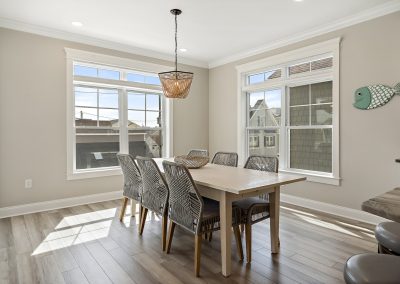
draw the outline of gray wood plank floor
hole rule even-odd
[[[228,279],[221,276],[219,232],[214,234],[212,242],[203,241],[202,248],[200,279],[193,276],[194,237],[177,227],[172,245],[171,253],[167,255],[161,251],[161,219],[149,213],[142,238],[138,236],[138,218],[130,218],[127,214],[122,224],[118,219],[120,201],[116,200],[8,218],[0,219],[0,283],[134,283],[139,284],[164,283],[343,283],[342,273],[344,264],[347,258],[354,254],[376,251],[376,242],[373,236],[373,226],[332,216],[282,203],[280,236],[281,250],[279,255],[271,255],[269,237],[269,220],[253,225],[253,260],[250,265],[237,260],[235,242],[232,243],[233,259],[233,274]]]

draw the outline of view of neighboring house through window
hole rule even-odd
[[[246,109],[242,111],[241,125],[245,125],[245,141],[237,143],[245,155],[262,155],[279,157],[281,170],[301,173],[313,176],[320,182],[324,177],[334,180],[325,182],[336,184],[339,179],[338,130],[338,110],[339,70],[338,65],[339,41],[335,39],[330,41],[301,49],[298,54],[294,51],[238,66],[238,71],[242,80],[239,101],[242,106],[246,100]],[[272,62],[271,67],[263,65]],[[245,112],[247,120],[243,119]]]
[[[279,137],[281,122],[281,89],[271,89],[273,90],[260,91],[248,93],[247,98],[249,107],[248,108],[248,115],[247,124],[249,155],[256,155],[279,156],[279,144],[274,141],[279,141]],[[258,141],[265,141],[262,144]],[[255,143],[255,138],[258,143]]]
[[[126,70],[104,66],[73,62],[73,87],[75,115],[74,132],[75,151],[74,166],[75,171],[118,166],[116,155],[119,152],[128,152],[134,156],[161,157],[163,146],[163,133],[164,125],[162,117],[162,110],[163,100],[161,94],[160,82],[156,74],[148,74],[133,70]]]

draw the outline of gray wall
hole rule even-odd
[[[340,65],[340,168],[342,180],[341,186],[330,186],[323,184],[307,182],[285,187],[283,193],[343,206],[358,209],[364,200],[400,185],[400,164],[394,163],[394,159],[400,156],[400,97],[396,96],[386,105],[378,109],[367,111],[361,111],[353,108],[353,93],[358,87],[372,84],[381,83],[393,86],[400,81],[400,37],[396,36],[400,26],[400,12],[389,15],[310,39],[305,41],[211,69],[209,73],[209,139],[210,153],[221,150],[236,151],[237,144],[236,137],[236,105],[237,83],[235,66],[241,64],[284,52],[337,37],[342,37]]]
[[[156,63],[172,65],[173,63],[154,59],[56,39],[0,28],[0,207],[10,206],[43,201],[114,191],[122,188],[122,176],[117,176],[71,181],[66,181],[66,64],[64,48],[67,47]],[[194,72],[194,79],[189,97],[184,100],[174,102],[174,116],[173,121],[174,129],[173,146],[175,155],[184,154],[191,148],[208,148],[208,69],[184,66],[185,71]],[[33,178],[33,189],[24,189],[25,178]]]

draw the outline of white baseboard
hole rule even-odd
[[[68,198],[27,204],[7,207],[0,208],[0,219],[8,217],[34,213],[80,205],[93,203],[117,199],[122,197],[122,191],[115,191],[111,192]],[[299,206],[346,218],[355,220],[371,224],[377,224],[380,222],[389,220],[368,213],[360,210],[353,209],[331,204],[285,194],[281,194],[281,201],[284,202]]]
[[[102,193],[62,199],[33,203],[21,205],[0,208],[0,219],[3,218],[27,214],[63,208],[80,205],[93,203],[111,200],[117,199],[122,197],[122,191],[114,191],[112,192]]]
[[[375,225],[381,222],[390,221],[386,219],[363,211],[326,203],[304,198],[293,196],[294,195],[281,194],[281,201],[284,202],[302,207],[303,207],[338,216],[359,221]]]

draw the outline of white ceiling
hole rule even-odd
[[[223,62],[273,46],[279,43],[288,42],[290,38],[300,38],[340,26],[341,22],[346,23],[359,22],[361,18],[372,18],[375,11],[383,10],[382,14],[399,9],[400,0],[305,0],[298,2],[291,0],[143,0],[39,0],[32,1],[19,0],[0,0],[0,25],[15,27],[24,25],[60,34],[73,34],[119,44],[127,49],[149,51],[160,56],[172,55],[174,50],[174,26],[173,17],[168,11],[173,8],[183,9],[183,14],[178,17],[178,42],[180,48],[186,48],[187,52],[181,53],[180,57],[188,59],[201,65],[216,65]],[[83,22],[83,27],[71,26],[73,21]]]

